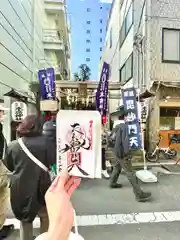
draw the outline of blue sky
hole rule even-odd
[[[102,0],[104,1],[96,0],[67,0],[67,10],[71,25],[71,45],[72,67],[72,73],[77,72],[79,65],[84,63],[88,65],[91,69],[92,74],[91,79],[97,81],[98,71],[98,66],[100,61],[100,57],[102,53],[100,48],[103,48],[105,35],[106,31],[106,26],[111,5],[112,4],[106,3],[102,3],[104,2],[108,2],[112,0]]]

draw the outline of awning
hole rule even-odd
[[[167,82],[155,81],[154,80],[153,85],[159,85],[159,88],[161,86],[169,88],[171,87],[172,88],[180,88],[180,82]]]
[[[28,102],[27,101],[29,97],[28,95],[20,93],[17,91],[13,89],[10,90],[10,91],[4,94],[4,96],[6,96],[14,98],[24,102]]]
[[[147,90],[141,93],[140,94],[139,96],[140,100],[146,99],[151,97],[155,96],[155,94]]]

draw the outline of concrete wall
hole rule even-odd
[[[160,1],[152,0],[152,8],[151,10],[152,18],[149,19],[148,22],[150,24],[151,30],[151,40],[150,44],[151,58],[151,63],[150,76],[151,80],[162,81],[179,81],[180,77],[180,64],[168,63],[162,63],[162,28],[175,28],[179,29],[180,27],[180,1],[178,0],[172,0]]]

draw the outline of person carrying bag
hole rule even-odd
[[[42,126],[41,119],[36,115],[29,115],[22,121],[18,127],[17,132],[19,139],[14,141],[9,144],[7,149],[5,158],[4,163],[8,170],[12,172],[12,177],[10,183],[10,199],[13,213],[17,219],[21,221],[20,228],[20,240],[34,240],[33,231],[33,221],[38,214],[41,223],[40,232],[43,233],[47,231],[49,224],[45,201],[45,194],[51,183],[49,172],[50,166],[55,163],[55,151],[52,151],[53,145],[42,134]],[[30,155],[26,153],[21,146],[22,144],[26,147],[33,156],[39,161],[39,165],[35,164],[35,162],[31,159]]]

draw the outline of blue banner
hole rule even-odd
[[[108,65],[105,61],[103,64],[103,65],[100,79],[96,94],[96,106],[97,110],[102,114],[100,115],[105,115],[107,114],[108,104],[108,89],[109,71],[109,63]]]
[[[46,68],[48,69],[43,69],[38,71],[38,77],[40,85],[41,92],[41,96],[43,100],[54,100],[56,96],[55,91],[55,75],[54,68]]]
[[[138,115],[138,108],[136,100],[136,92],[135,88],[130,88],[128,89],[123,89],[122,92],[122,97],[123,101],[124,109],[127,113],[126,123],[128,124],[129,138],[129,144],[131,149],[134,149],[141,148],[140,131],[140,125]]]

